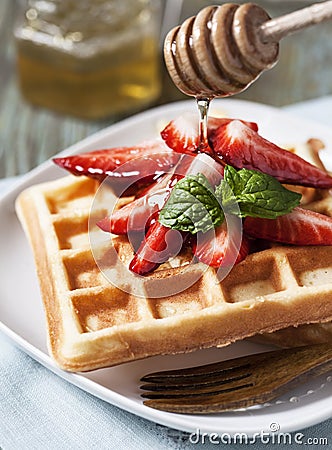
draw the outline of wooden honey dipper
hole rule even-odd
[[[248,3],[241,5],[229,3],[218,6],[209,6],[203,9],[195,16],[189,18],[181,25],[171,30],[166,37],[164,47],[164,55],[167,68],[174,83],[185,94],[201,98],[225,97],[241,92],[246,88],[264,71],[274,66],[278,59],[279,45],[279,40],[299,30],[332,18],[332,0],[312,5],[308,7],[272,20],[265,10],[253,3]]]

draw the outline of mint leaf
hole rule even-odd
[[[189,175],[177,182],[172,190],[169,198],[160,212],[159,217],[159,222],[165,226],[182,231],[186,231],[194,234],[200,231],[205,232],[221,224],[224,217],[222,209],[215,195],[212,187],[207,179],[204,175],[200,173],[196,175]]]
[[[242,169],[238,171],[230,166],[225,166],[224,179],[216,189],[216,196],[222,203],[223,207],[227,212],[245,217],[247,216],[273,219],[277,217],[288,213],[299,204],[302,195],[287,189],[277,180],[273,177],[264,173],[254,170]],[[240,208],[240,213],[236,213],[237,208]]]
[[[221,183],[216,187],[215,192],[216,197],[219,202],[222,206],[223,210],[227,212],[228,214],[232,214],[239,215],[239,207],[236,196],[234,193],[236,184],[237,183],[235,180],[231,180],[231,175],[236,175],[237,173],[235,170],[235,173],[229,175],[229,183],[225,179],[221,181]]]
[[[159,217],[159,222],[168,227],[192,233],[205,232],[221,224],[224,219],[224,212],[242,217],[250,216],[273,219],[277,217],[288,213],[299,204],[301,195],[287,189],[273,177],[258,171],[245,169],[237,170],[230,166],[226,166],[224,170],[224,180],[216,187],[215,192],[206,177],[202,174],[186,176],[175,185],[168,200],[160,212]]]

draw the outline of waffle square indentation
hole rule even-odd
[[[59,247],[61,250],[66,249],[70,249],[81,248],[89,244],[88,233],[88,217],[77,216],[72,218],[70,217],[61,218],[61,219],[54,222],[54,226],[56,234],[58,238],[59,243]]]
[[[100,229],[95,224],[106,215],[106,210],[96,210],[89,216],[88,210],[82,214],[66,215],[56,215],[54,222],[54,227],[58,240],[60,250],[69,249],[76,249],[83,248],[89,245],[90,241],[89,234],[97,231],[101,233]]]
[[[126,324],[139,321],[141,317],[139,313],[137,299],[129,294],[111,286],[109,286],[102,291],[76,294],[72,297],[72,303],[82,328],[83,332],[88,332],[100,330],[117,325]]]
[[[97,181],[84,177],[83,177],[76,183],[68,184],[65,189],[63,187],[45,193],[45,197],[50,213],[55,214],[67,211],[87,209],[91,208],[91,195],[97,190],[98,186]]]
[[[78,289],[98,286],[107,284],[108,283],[96,263],[90,250],[89,250],[67,255],[63,257],[63,261],[67,274],[68,281],[70,290],[74,290]]]
[[[326,284],[331,284],[332,280],[332,254],[330,246],[324,246],[320,247],[308,247],[302,249],[301,257],[294,253],[294,255],[290,254],[288,257],[293,271],[297,279],[299,285],[308,287],[319,286]]]
[[[198,271],[184,272],[182,275],[174,274],[172,287],[176,295],[166,296],[168,292],[169,287],[167,288],[166,282],[170,283],[169,277],[165,277],[165,280],[159,277],[153,280],[149,280],[146,285],[147,296],[150,296],[149,300],[149,305],[153,315],[156,319],[160,319],[168,317],[175,316],[187,313],[194,313],[212,305],[212,300],[213,296],[211,290],[214,286],[207,286],[207,277],[210,282],[210,278],[205,275],[202,276],[202,272]],[[165,281],[165,296],[162,296],[164,292],[163,281]],[[155,298],[151,298],[152,294]]]
[[[250,265],[250,270],[248,270],[248,261],[233,267],[232,271],[230,273],[222,282],[222,287],[226,300],[231,303],[240,302],[275,293],[285,289],[277,262],[273,257],[268,257],[264,263],[265,264],[255,264],[254,257]]]

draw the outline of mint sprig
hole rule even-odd
[[[216,195],[222,204],[225,211],[231,213],[244,217],[248,216],[255,217],[273,219],[291,212],[299,203],[302,195],[286,189],[280,182],[270,175],[254,170],[242,169],[238,171],[231,166],[226,166],[224,172],[224,179],[216,189]]]
[[[205,176],[200,173],[196,175],[189,175],[177,182],[172,190],[168,200],[160,212],[159,216],[159,220],[164,226],[183,231],[188,231],[193,234],[200,231],[205,232],[221,224],[224,217],[221,206],[216,197],[213,188]]]
[[[302,195],[287,189],[272,176],[254,170],[242,169],[238,171],[231,166],[226,166],[224,172],[224,178],[220,184],[215,190],[203,174],[189,175],[179,181],[174,187],[167,202],[161,210],[159,216],[159,222],[168,227],[194,234],[200,231],[204,233],[222,223],[224,219],[224,212],[242,217],[248,216],[273,219],[277,217],[288,213],[299,204]]]

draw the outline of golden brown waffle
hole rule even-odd
[[[156,355],[186,352],[205,347],[220,346],[261,333],[272,332],[286,327],[308,323],[332,321],[332,246],[298,247],[277,246],[251,254],[242,262],[234,267],[230,273],[222,282],[218,283],[215,270],[200,263],[188,265],[188,258],[185,254],[174,262],[165,264],[149,276],[127,279],[125,267],[133,255],[132,249],[125,237],[114,237],[113,244],[123,264],[116,265],[110,251],[110,240],[104,241],[92,252],[88,238],[101,232],[94,223],[106,215],[105,204],[112,199],[100,198],[95,203],[89,222],[90,208],[99,185],[96,181],[83,177],[68,176],[62,179],[31,187],[22,193],[17,200],[17,212],[33,249],[47,318],[49,348],[57,363],[68,371],[85,371]],[[332,197],[325,194],[317,197],[311,207],[332,216]],[[169,297],[169,286],[176,286],[176,293]],[[105,274],[110,273],[117,286],[110,283]],[[99,268],[94,259],[98,253]],[[187,286],[188,281],[191,286],[181,290],[181,286]]]
[[[263,334],[255,337],[255,341],[267,344],[272,344],[283,347],[290,347],[328,342],[332,342],[332,321],[325,323],[306,324],[298,326],[293,326],[271,333]],[[332,192],[318,191],[312,188],[288,186],[288,188],[298,190],[302,195],[302,203],[310,209],[331,216],[331,208],[330,204]],[[291,151],[297,154],[312,164],[317,166],[324,170],[324,167],[319,157],[319,151],[324,148],[324,143],[316,138],[312,138],[305,143],[292,148]]]

